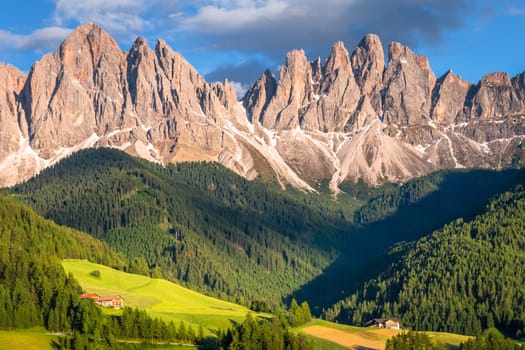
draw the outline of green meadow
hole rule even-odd
[[[125,305],[146,310],[151,316],[178,323],[182,321],[196,329],[201,325],[207,334],[212,334],[215,329],[224,329],[228,327],[234,322],[242,322],[249,310],[239,305],[209,297],[176,284],[162,279],[157,279],[123,272],[101,265],[82,260],[64,260],[62,264],[67,273],[71,273],[79,282],[85,292],[103,295],[121,295],[125,300]],[[387,339],[394,335],[396,331],[374,328],[367,328],[334,323],[322,320],[318,320],[295,329],[299,332],[304,332],[314,339],[314,343],[317,350],[331,349],[342,349],[363,346],[367,348],[373,348],[379,344],[385,344]],[[466,341],[469,337],[455,334],[435,332],[426,332],[436,344],[444,345],[448,349],[458,349],[461,342]],[[117,314],[119,310],[103,309],[106,313]],[[100,277],[92,276],[92,271],[100,271]],[[333,330],[341,332],[334,334]],[[0,338],[0,349],[2,344]]]
[[[399,332],[393,330],[376,328],[352,326],[334,323],[322,320],[318,320],[309,324],[303,326],[297,329],[318,339],[324,339],[325,342],[316,342],[316,349],[330,349],[330,345],[334,349],[346,349],[350,348],[365,349],[371,349],[384,348],[387,340]],[[426,332],[435,345],[439,345],[449,350],[458,349],[461,342],[468,340],[470,336],[439,332]],[[331,344],[330,341],[338,345]]]
[[[42,329],[28,329],[30,330],[12,331],[0,331],[0,349],[13,349],[36,350],[53,350],[51,345],[52,341],[57,339],[58,337],[47,333]]]
[[[51,350],[55,349],[52,344],[58,337],[55,335],[48,334],[44,329],[30,329],[28,330],[4,331],[0,331],[0,349],[41,350]],[[149,348],[146,344],[140,347],[141,350],[187,350],[196,349],[198,348],[186,345],[151,345]]]
[[[191,325],[196,331],[200,325],[208,335],[216,329],[226,329],[234,322],[242,322],[250,310],[242,306],[210,297],[188,289],[177,284],[161,279],[126,273],[101,265],[82,260],[64,260],[62,264],[67,273],[72,273],[86,293],[96,293],[100,295],[119,295],[124,298],[126,306],[143,309],[154,317],[159,317],[167,321],[173,320],[176,324],[183,320],[186,325]],[[92,271],[100,271],[100,277],[91,276]],[[104,309],[108,313],[118,313],[118,310]]]

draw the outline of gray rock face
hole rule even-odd
[[[497,72],[485,75],[476,87],[475,92],[470,101],[467,101],[467,107],[465,111],[464,120],[502,118],[515,113],[519,113],[524,109],[523,100],[520,98],[507,73]]]
[[[370,101],[370,106],[376,111],[376,115],[381,114],[382,106],[381,92],[383,85],[383,76],[385,65],[385,58],[382,44],[378,36],[374,34],[369,34],[358,44],[357,48],[353,54],[351,60],[355,78],[361,90],[361,94]]]
[[[237,101],[234,89],[228,82],[209,83],[178,53],[160,39],[152,50],[143,38],[136,39],[129,51],[122,52],[114,40],[96,24],[85,24],[74,30],[54,54],[48,54],[34,64],[27,77],[13,67],[0,64],[0,186],[8,186],[27,179],[75,151],[90,147],[114,147],[143,158],[164,164],[183,161],[218,161],[248,179],[273,176],[282,184],[310,190],[323,179],[328,179],[332,190],[337,193],[340,182],[362,179],[373,185],[388,181],[401,182],[439,169],[459,167],[503,167],[524,163],[522,142],[525,134],[525,73],[512,78],[504,73],[490,73],[474,86],[449,71],[437,80],[426,58],[397,43],[389,44],[387,67],[381,42],[375,34],[367,35],[351,55],[342,42],[335,43],[324,65],[319,57],[310,63],[302,50],[291,51],[280,70],[278,82],[268,69],[249,90],[241,101]]]
[[[243,104],[248,112],[248,117],[251,122],[260,121],[261,116],[264,114],[271,99],[275,95],[277,87],[277,83],[274,76],[270,70],[266,70],[261,77],[247,92],[243,100]]]
[[[383,106],[384,110],[384,117],[387,122],[403,126],[410,125],[416,125],[426,123],[430,119],[431,99],[432,91],[436,82],[436,78],[430,68],[427,58],[423,56],[416,55],[408,48],[398,43],[390,43],[388,50],[389,57],[388,66],[384,74],[384,85],[385,85]]]
[[[312,97],[313,81],[312,72],[312,68],[305,55],[304,50],[293,50],[286,57],[286,64],[281,67],[279,81],[277,85],[276,92],[269,101],[268,105],[263,114],[258,117],[252,113],[252,120],[258,121],[263,126],[270,129],[277,129],[281,130],[288,129],[293,129],[299,125],[299,116],[298,112],[303,106],[307,105]]]
[[[461,113],[463,112],[463,108],[468,92],[471,87],[469,83],[453,73],[452,71],[449,71],[438,79],[432,95],[432,104],[431,119],[440,125],[448,125],[453,124]]]
[[[19,71],[13,66],[5,65],[0,63],[0,76],[4,77],[0,82],[0,159],[7,157],[12,149],[16,149],[19,145],[22,137],[27,137],[27,133],[23,135],[19,125],[19,119],[20,107],[17,101],[17,97],[21,90],[26,77],[23,73]],[[27,127],[24,124],[25,132]],[[25,123],[24,119],[20,121]]]
[[[28,173],[32,175],[35,173],[35,164],[30,160],[26,161],[22,160],[18,156],[19,150],[24,149],[28,141],[28,135],[27,122],[24,115],[21,113],[22,108],[19,102],[19,95],[26,79],[25,75],[14,67],[9,65],[0,64],[0,164],[0,177],[9,182],[16,182],[19,177],[19,168],[22,173]]]

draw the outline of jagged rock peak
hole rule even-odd
[[[59,58],[63,61],[66,57],[68,53],[76,54],[79,55],[83,53],[84,48],[89,50],[91,55],[95,60],[106,54],[110,54],[114,51],[121,52],[120,48],[112,36],[95,23],[86,23],[75,28],[63,42],[60,46],[58,53]]]
[[[334,72],[339,69],[343,69],[351,72],[350,59],[349,54],[347,50],[342,41],[337,41],[339,42],[334,43],[332,47],[331,54],[328,59],[325,70],[328,73]]]
[[[192,75],[197,76],[199,80],[203,80],[202,76],[196,70],[179,52],[173,50],[165,41],[161,39],[157,39],[155,47],[155,53],[159,59],[161,64],[166,70],[168,66],[176,65],[179,69],[183,68],[184,71],[189,71]],[[171,67],[169,74],[171,77],[178,74],[174,71],[175,67]]]
[[[431,70],[431,68],[429,62],[428,57],[423,55],[416,55],[416,59],[418,63],[418,64],[421,68],[430,72]]]
[[[408,56],[412,56],[414,55],[412,51],[406,46],[398,42],[391,42],[388,47],[388,53],[389,61],[392,60],[401,58],[405,58]]]
[[[391,42],[388,48],[389,62],[389,66],[395,62],[398,62],[402,64],[412,63],[416,63],[422,70],[426,71],[435,79],[434,73],[433,73],[431,68],[427,57],[423,55],[417,55],[408,47],[398,42]]]
[[[482,77],[481,84],[483,84],[495,86],[510,86],[512,85],[511,80],[507,72],[494,72],[485,75]]]
[[[265,71],[239,104],[232,85],[226,82],[209,84],[186,59],[159,38],[153,51],[144,38],[138,37],[129,50],[124,53],[112,37],[95,24],[87,23],[74,30],[55,53],[46,55],[34,64],[28,77],[11,67],[0,64],[0,187],[25,180],[76,150],[91,147],[115,147],[146,159],[164,163],[184,161],[217,161],[249,179],[273,172],[280,183],[310,189],[310,185],[330,178],[330,187],[334,192],[342,181],[363,179],[373,185],[388,181],[403,181],[435,170],[456,167],[501,167],[523,161],[522,143],[525,128],[525,73],[510,79],[506,73],[489,73],[474,87],[450,70],[437,81],[426,57],[417,55],[399,42],[388,46],[388,64],[385,68],[385,54],[379,36],[371,34],[364,37],[350,57],[342,41],[334,43],[329,58],[309,62],[303,50],[294,50],[288,53],[277,80],[270,70]]]
[[[136,38],[132,46],[132,48],[137,49],[145,47],[148,47],[147,40],[143,37],[140,36]]]
[[[80,25],[75,28],[72,33],[78,32],[81,33],[85,33],[85,34],[89,33],[94,30],[97,31],[102,32],[100,31],[104,32],[104,30],[97,24],[93,22],[87,22],[85,23]]]
[[[352,55],[351,62],[356,82],[365,96],[369,96],[371,103],[377,114],[381,114],[381,91],[383,83],[383,75],[385,67],[385,60],[383,46],[378,36],[374,34],[367,34],[361,41]]]
[[[0,62],[0,69],[1,75],[5,76],[8,80],[9,78],[15,93],[20,93],[24,85],[27,75],[16,67],[12,65]]]
[[[431,118],[439,124],[447,124],[454,123],[456,118],[463,108],[467,94],[471,86],[470,84],[459,76],[454,74],[452,70],[449,70],[437,80],[432,97],[432,111]]]
[[[287,53],[286,58],[285,67],[286,67],[288,71],[294,71],[298,68],[299,69],[303,69],[306,65],[308,61],[306,56],[304,50],[300,49],[295,49]]]
[[[507,73],[497,72],[486,74],[477,85],[466,104],[464,119],[469,120],[473,118],[485,119],[496,118],[502,118],[509,115],[517,113],[523,113],[525,108],[525,104],[520,98],[520,91],[515,89],[510,78]]]
[[[256,83],[251,86],[242,99],[244,108],[246,109],[248,118],[252,123],[256,122],[260,122],[260,118],[263,114],[271,99],[275,95],[277,84],[274,74],[267,68]]]
[[[304,51],[297,49],[289,52],[286,56],[286,64],[280,68],[279,81],[277,85],[276,92],[270,101],[262,116],[258,118],[255,114],[251,115],[253,120],[260,120],[262,125],[268,128],[273,128],[281,130],[286,129],[292,129],[298,126],[299,122],[299,117],[298,112],[299,108],[308,102],[308,96],[311,90],[312,76],[312,69],[307,59]]]
[[[182,57],[181,55],[176,52],[163,40],[159,38],[156,42],[155,48],[155,52],[156,52],[158,56],[160,56],[164,57],[169,54],[175,54]]]
[[[231,85],[227,79],[223,83],[217,82],[211,84],[212,88],[219,99],[223,105],[227,108],[231,108],[237,102],[237,98],[236,94],[235,89],[232,84]]]
[[[412,125],[425,124],[429,117],[431,106],[431,96],[436,82],[436,78],[429,65],[426,57],[414,54],[409,48],[397,42],[392,42],[389,46],[388,51],[389,59],[387,68],[384,74],[385,95],[384,102],[384,111],[385,118],[389,123],[393,123],[401,125]]]
[[[270,69],[266,69],[263,73],[261,77],[271,78],[275,79],[275,75],[271,71]]]
[[[159,38],[158,38],[156,42],[155,49],[156,52],[159,52],[172,51],[171,47],[163,40]]]
[[[358,83],[362,89],[365,85],[370,85],[370,79],[374,83],[380,83],[385,65],[385,58],[382,44],[378,36],[374,34],[367,34],[360,42],[352,55],[352,66],[357,83]]]
[[[152,52],[151,48],[148,45],[147,40],[143,37],[137,37],[134,42],[129,52],[129,57],[135,60],[138,59],[142,59],[142,57],[149,57]]]
[[[382,52],[383,46],[382,48],[382,43],[379,36],[378,35],[373,33],[369,33],[362,39],[358,45],[358,47],[361,47],[367,49],[367,51],[374,52],[378,50],[379,48]]]

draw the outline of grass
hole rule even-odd
[[[439,344],[450,350],[455,349],[459,349],[459,344],[466,341],[472,337],[463,335],[449,333],[439,332],[425,332],[435,344]]]
[[[320,338],[319,338],[306,334],[306,335],[313,343],[314,349],[317,350],[346,350],[349,348],[344,346],[343,346],[331,341]]]
[[[45,350],[47,349],[52,350],[51,341],[57,340],[57,336],[45,333],[45,330],[41,329],[27,329],[29,330],[5,331],[0,331],[0,349],[13,349],[36,350]]]
[[[187,325],[191,325],[196,332],[199,326],[203,327],[205,334],[212,335],[216,329],[225,329],[231,326],[232,322],[242,322],[250,311],[245,307],[232,303],[209,297],[176,284],[162,279],[155,279],[143,276],[118,271],[102,265],[92,263],[85,260],[64,260],[62,264],[67,273],[72,273],[86,292],[102,295],[120,295],[124,298],[126,306],[143,309],[152,317],[159,317],[167,321],[174,321],[177,325],[181,320]],[[105,313],[120,314],[119,310],[104,309]],[[91,271],[100,271],[100,277],[91,276]]]
[[[386,329],[363,327],[359,327],[333,323],[322,320],[317,320],[314,322],[303,326],[297,329],[316,338],[331,342],[336,343],[338,347],[333,346],[332,349],[383,349],[387,340],[399,332],[397,331]],[[447,349],[459,349],[459,344],[467,340],[470,337],[451,333],[431,332],[424,332],[428,334],[433,342],[442,346]],[[325,349],[330,349],[330,344],[316,343],[316,349],[322,350]]]
[[[227,329],[233,322],[242,322],[249,310],[239,305],[209,297],[176,284],[165,280],[121,272],[102,265],[92,263],[85,260],[64,260],[62,264],[67,273],[72,273],[86,292],[104,295],[117,294],[124,297],[126,306],[135,307],[146,310],[151,316],[178,323],[183,320],[186,325],[192,325],[196,331],[201,324],[207,335],[213,335],[216,329]],[[315,350],[342,349],[383,349],[387,340],[398,332],[386,329],[359,327],[333,323],[322,320],[317,320],[294,330],[306,334],[314,340]],[[435,332],[426,332],[435,343],[442,345],[447,349],[458,349],[460,344],[469,337],[455,334]],[[50,348],[50,342],[53,337],[45,334],[35,334],[27,332],[3,332],[10,334],[22,334],[23,338],[33,336],[37,340],[45,341],[45,347],[31,347],[19,346],[14,348],[35,349]],[[16,339],[4,341],[0,333],[0,349],[9,348],[6,344],[18,344]],[[105,313],[120,314],[120,310],[104,309]],[[100,271],[100,277],[92,276],[92,271]]]

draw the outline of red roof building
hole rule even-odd
[[[87,294],[82,294],[80,295],[80,299],[91,299],[95,300],[99,298],[100,296],[98,294],[94,293],[85,293]]]

